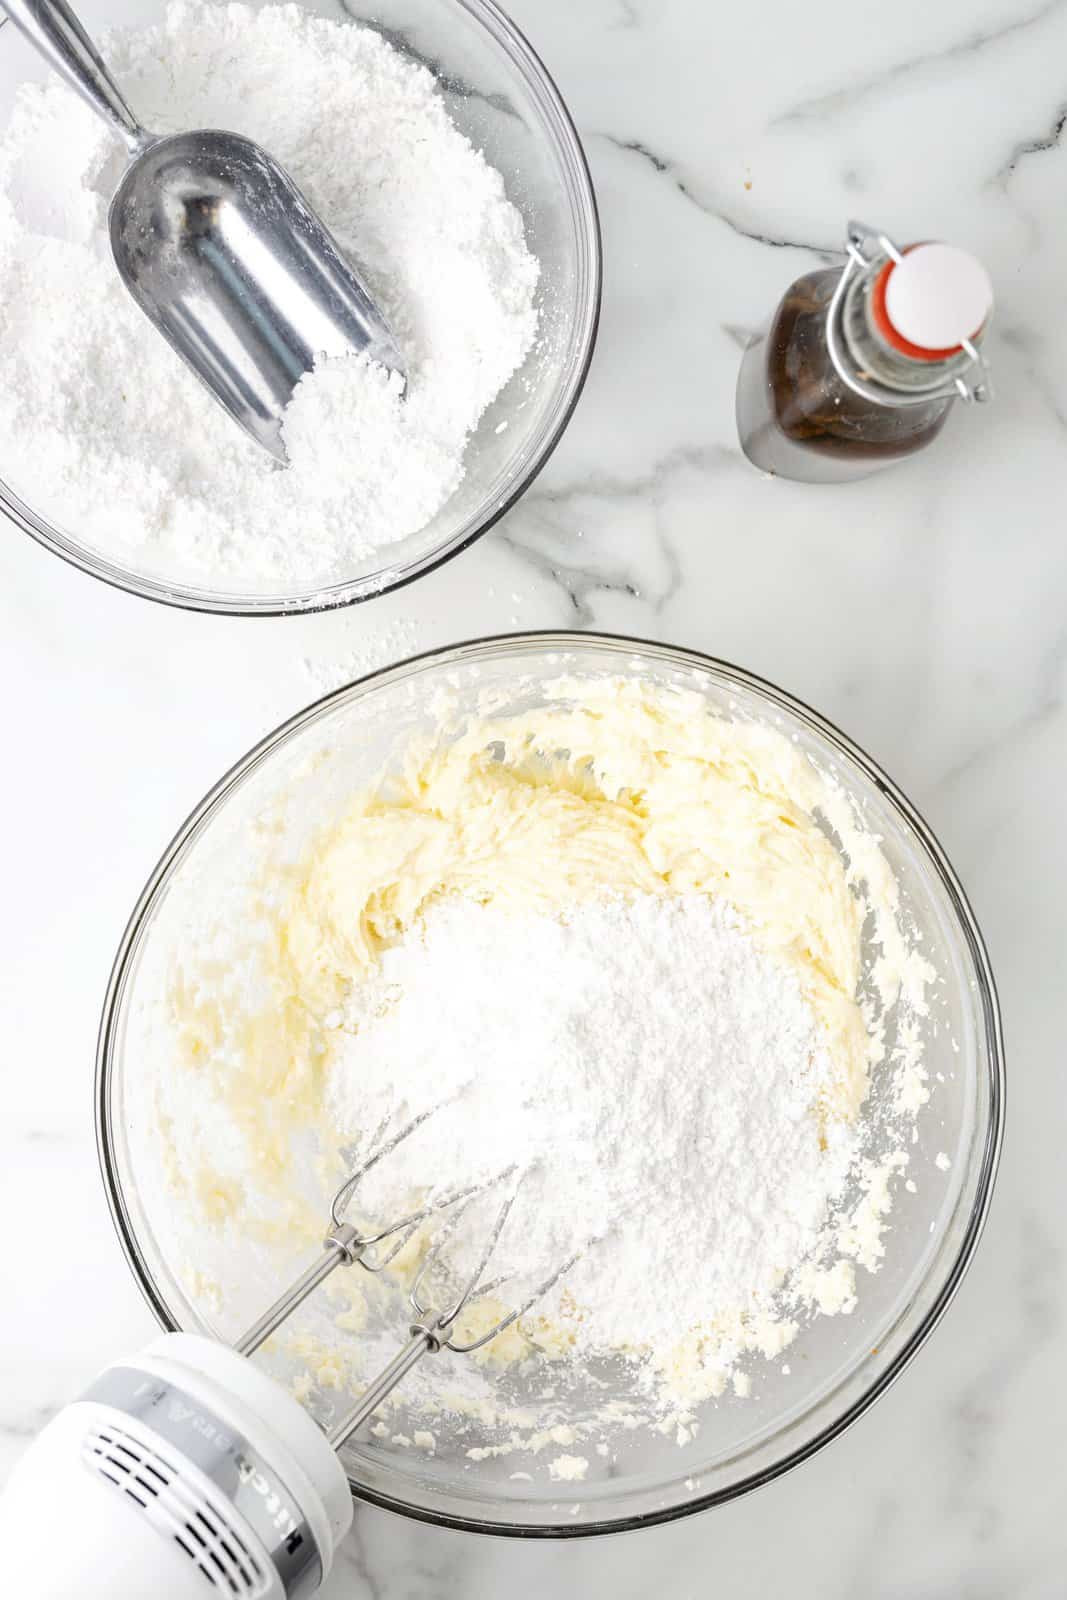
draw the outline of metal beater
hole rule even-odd
[[[408,1343],[366,1389],[363,1395],[326,1433],[333,1448],[339,1449],[424,1355],[445,1349],[462,1356],[481,1349],[527,1313],[575,1264],[577,1252],[566,1259],[526,1297],[476,1339],[459,1340],[452,1329],[475,1300],[487,1298],[507,1281],[507,1274],[482,1282],[513,1205],[522,1176],[510,1167],[489,1182],[453,1191],[375,1232],[362,1233],[344,1218],[365,1176],[433,1113],[426,1111],[380,1147],[342,1183],[331,1203],[331,1224],[323,1240],[323,1252],[233,1345],[242,1356],[252,1355],[330,1275],[341,1266],[357,1264],[375,1274],[387,1267],[430,1216],[448,1213],[420,1265],[408,1294],[416,1318],[410,1325]],[[475,1198],[497,1187],[507,1190],[472,1271],[467,1275],[459,1291],[437,1306],[427,1292],[435,1268]]]

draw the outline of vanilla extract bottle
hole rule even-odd
[[[737,384],[737,423],[741,445],[750,462],[767,473],[806,482],[827,483],[858,479],[922,450],[939,435],[955,402],[983,402],[992,397],[988,369],[981,347],[993,310],[993,289],[984,267],[966,251],[932,241],[900,249],[886,236],[857,223],[849,223],[845,266],[819,269],[800,278],[786,291],[767,332],[746,350]]]

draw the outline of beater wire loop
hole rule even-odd
[[[394,1134],[386,1138],[387,1122],[380,1125],[371,1141],[372,1152],[338,1188],[331,1205],[331,1225],[323,1242],[323,1253],[234,1346],[242,1354],[252,1354],[338,1266],[357,1263],[371,1274],[383,1272],[428,1219],[445,1213],[410,1286],[409,1299],[415,1314],[407,1345],[364,1391],[363,1397],[328,1430],[328,1439],[337,1449],[366,1420],[422,1356],[446,1348],[457,1354],[469,1354],[483,1347],[527,1313],[573,1267],[581,1252],[575,1252],[528,1296],[478,1336],[463,1341],[453,1331],[458,1320],[476,1304],[487,1301],[509,1282],[511,1275],[504,1271],[485,1281],[485,1275],[502,1236],[525,1174],[513,1166],[491,1178],[441,1194],[432,1194],[424,1205],[374,1232],[366,1232],[349,1222],[346,1215],[365,1176],[440,1108],[435,1106],[416,1116]],[[504,1185],[506,1194],[483,1241],[473,1269],[461,1278],[461,1286],[442,1295],[442,1308],[433,1303],[432,1280],[443,1263],[444,1253],[477,1199]]]

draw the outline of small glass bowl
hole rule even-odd
[[[466,451],[464,481],[427,527],[377,553],[340,580],[309,573],[302,589],[283,594],[267,586],[215,589],[188,575],[125,563],[90,545],[76,530],[55,526],[34,504],[34,482],[0,454],[0,509],[25,532],[81,570],[143,597],[198,611],[248,615],[279,615],[328,609],[372,598],[429,572],[487,531],[524,493],[561,439],[582,389],[595,345],[601,295],[601,244],[594,190],[577,133],[555,85],[525,38],[491,0],[366,0],[299,0],[318,15],[374,27],[398,49],[434,69],[453,120],[504,178],[507,194],[523,215],[528,244],[541,263],[539,339],[527,359],[485,414]],[[3,17],[0,21],[0,126],[6,124],[19,82],[48,75],[43,63]],[[90,32],[157,21],[167,0],[87,0],[78,10]]]
[[[734,1498],[805,1460],[854,1421],[896,1378],[938,1321],[960,1283],[984,1225],[1000,1150],[1004,1087],[1003,1050],[995,988],[982,938],[960,885],[936,840],[914,809],[870,758],[826,721],[780,690],[736,668],[688,651],[628,639],[564,633],[517,635],[462,645],[408,661],[337,691],[290,720],[244,757],[201,803],[166,851],[133,913],[116,961],[102,1019],[97,1080],[98,1135],[103,1175],[121,1241],[143,1292],[162,1324],[234,1339],[308,1260],[300,1249],[281,1268],[254,1264],[251,1236],[219,1240],[215,1262],[197,1252],[196,1263],[226,1287],[226,1304],[216,1312],[194,1304],[182,1283],[183,1242],[157,1147],[148,1052],[157,1026],[156,981],[188,939],[190,909],[216,926],[245,913],[250,882],[262,893],[265,847],[281,867],[299,861],[306,841],[344,813],[353,791],[368,783],[410,738],[435,729],[443,697],[450,717],[478,714],[488,691],[501,718],[551,702],[558,679],[619,677],[700,694],[718,715],[774,725],[855,800],[894,873],[904,914],[938,973],[937,1026],[928,1030],[924,1060],[932,1093],[908,1156],[914,1191],[897,1186],[885,1258],[878,1274],[860,1273],[858,1305],[850,1316],[822,1317],[802,1328],[785,1368],[762,1364],[748,1400],[728,1394],[701,1409],[699,1431],[685,1444],[646,1430],[623,1431],[612,1440],[613,1460],[592,1457],[581,1488],[514,1478],[514,1457],[472,1462],[450,1420],[437,1427],[437,1451],[428,1458],[367,1435],[354,1438],[342,1454],[355,1495],[421,1519],[464,1529],[525,1536],[576,1536],[648,1526]],[[577,1408],[604,1403],[593,1379],[584,1395],[580,1377],[568,1394]],[[294,1377],[282,1350],[258,1355],[283,1383]],[[667,1239],[663,1249],[694,1247]]]

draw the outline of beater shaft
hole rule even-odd
[[[346,1223],[333,1225],[323,1240],[323,1253],[273,1304],[246,1332],[234,1347],[238,1354],[248,1356],[258,1349],[288,1317],[338,1266],[351,1264],[358,1260],[366,1244],[355,1228]]]
[[[341,1448],[352,1434],[367,1420],[386,1397],[425,1354],[441,1347],[431,1325],[419,1324],[412,1325],[410,1341],[366,1389],[360,1399],[327,1433],[327,1440],[335,1450]]]

